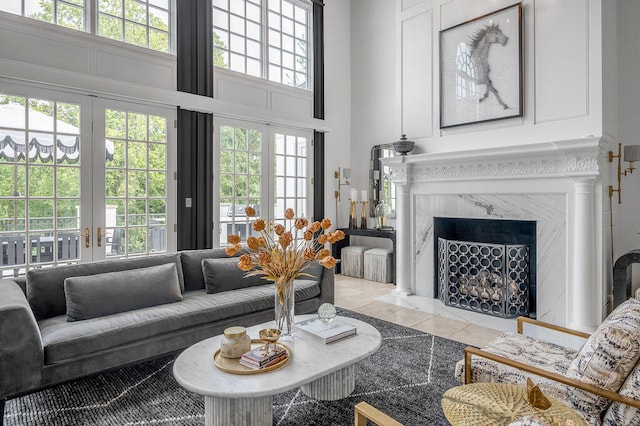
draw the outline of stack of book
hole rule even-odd
[[[318,317],[310,319],[295,324],[296,330],[300,330],[312,337],[326,344],[350,336],[355,335],[357,332],[356,327],[341,320],[342,319],[337,319],[332,323],[328,325],[324,324]]]
[[[260,369],[268,367],[278,363],[286,359],[288,355],[286,349],[282,346],[270,344],[268,351],[264,351],[266,346],[262,345],[247,352],[242,355],[240,360],[240,364],[252,369]]]

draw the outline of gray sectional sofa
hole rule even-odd
[[[187,251],[139,258],[111,260],[28,271],[26,277],[0,281],[0,425],[5,400],[49,386],[181,349],[220,333],[230,325],[248,326],[274,319],[274,284],[255,278],[243,278],[244,273],[235,266],[237,259],[228,258],[223,249]],[[334,272],[314,263],[306,271],[316,278],[296,281],[296,314],[313,313],[322,303],[334,301]]]

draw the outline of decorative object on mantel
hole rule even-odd
[[[609,198],[611,199],[614,192],[618,192],[618,204],[621,204],[621,175],[627,176],[628,173],[631,174],[635,168],[633,163],[640,160],[640,145],[629,145],[624,147],[624,161],[629,162],[629,167],[622,170],[621,163],[622,159],[621,150],[622,145],[618,142],[618,154],[614,156],[613,151],[608,151],[608,161],[613,163],[613,158],[617,158],[617,189],[614,189],[613,185],[609,185],[608,190]]]
[[[295,297],[294,280],[301,276],[309,276],[304,271],[313,261],[317,261],[324,267],[328,269],[335,267],[337,260],[331,255],[331,251],[323,246],[328,243],[332,245],[346,236],[342,230],[327,231],[332,225],[328,217],[310,224],[306,218],[295,218],[295,211],[289,207],[284,213],[285,223],[289,224],[288,231],[281,223],[271,224],[272,231],[268,230],[264,219],[257,218],[252,225],[253,231],[260,233],[259,237],[251,236],[247,238],[247,248],[243,248],[240,244],[241,239],[239,235],[229,235],[227,239],[230,245],[226,249],[226,255],[231,256],[244,251],[238,262],[238,268],[248,273],[244,276],[260,276],[264,279],[275,283],[275,327],[282,331],[282,338],[292,338],[294,330],[294,315]],[[246,207],[245,211],[247,218],[256,218],[255,208]]]
[[[383,201],[378,204],[375,209],[375,215],[377,222],[376,229],[394,229],[387,225],[387,220],[391,213],[391,209],[388,204]]]
[[[394,150],[401,155],[404,156],[411,152],[415,146],[415,142],[408,140],[405,134],[402,134],[400,140],[393,143]]]
[[[445,128],[469,124],[523,116],[522,41],[522,7],[519,3],[440,31],[440,128]]]

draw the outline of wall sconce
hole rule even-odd
[[[614,192],[618,192],[618,203],[621,204],[621,175],[627,176],[627,173],[631,174],[635,168],[633,162],[640,160],[640,145],[633,145],[625,146],[624,151],[624,161],[629,162],[629,167],[622,170],[621,163],[622,159],[621,150],[621,142],[618,145],[618,154],[614,156],[613,151],[608,151],[608,158],[609,162],[613,162],[613,158],[617,158],[617,190],[611,185],[609,185],[608,190],[609,197],[611,198]]]
[[[341,186],[349,186],[350,184],[349,180],[351,171],[350,168],[345,168],[341,170],[339,166],[338,171],[334,172],[334,177],[337,181],[338,190],[335,191],[334,195],[338,202],[340,200]]]

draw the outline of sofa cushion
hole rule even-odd
[[[612,391],[618,391],[625,380],[640,358],[640,301],[636,299],[629,299],[616,308],[587,340],[567,371],[567,376]],[[583,411],[590,411],[594,413],[602,413],[610,403],[608,399],[576,390],[573,394],[580,393],[579,401],[571,395],[567,397],[575,399],[574,405],[579,405]]]
[[[268,284],[270,281],[264,279],[259,276],[245,276],[246,273],[238,268],[238,258],[221,258],[217,259],[202,259],[202,270],[206,291],[207,293],[212,294],[224,291],[261,285]]]
[[[207,249],[205,250],[186,250],[180,252],[184,275],[185,289],[186,291],[204,289],[205,285],[202,267],[202,259],[227,258],[227,256],[224,249]]]
[[[37,320],[66,314],[64,283],[65,279],[70,277],[83,276],[141,268],[169,263],[175,263],[181,289],[185,288],[179,252],[150,256],[94,262],[72,265],[60,266],[53,268],[32,269],[27,272],[27,297]]]
[[[274,284],[206,295],[205,289],[185,292],[182,302],[155,306],[77,322],[67,322],[64,316],[52,317],[37,323],[40,328],[44,350],[44,361],[46,365],[64,362],[103,351],[114,350],[118,347],[142,340],[209,323],[267,309],[274,309]],[[318,282],[303,280],[295,282],[297,302],[312,299],[320,294]]]
[[[141,308],[180,301],[182,297],[175,263],[169,263],[150,267],[79,277],[71,277],[66,279],[64,285],[68,321],[85,320]]]

